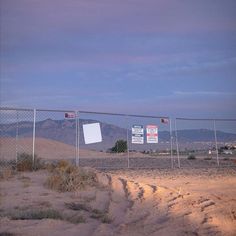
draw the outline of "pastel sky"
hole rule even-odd
[[[49,0],[0,0],[1,14],[1,37],[1,75],[0,79],[1,99],[1,106],[34,108],[67,109],[76,109],[125,113],[197,117],[221,117],[236,118],[236,0]]]

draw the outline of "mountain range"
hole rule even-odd
[[[112,147],[118,139],[127,140],[127,133],[130,140],[131,138],[131,130],[127,130],[124,128],[114,125],[93,120],[85,119],[80,119],[79,126],[79,139],[80,147],[85,148],[97,150],[106,150]],[[59,141],[68,144],[72,145],[76,145],[76,124],[74,120],[57,120],[48,119],[36,122],[35,129],[36,133],[34,134],[38,137]],[[28,137],[32,137],[33,129],[33,123],[28,121],[22,121],[18,123],[4,124],[0,124],[0,131],[1,129],[0,137],[16,137],[17,133],[19,138]],[[178,130],[178,141],[182,143],[191,142],[214,142],[215,138],[213,130],[207,129],[189,129],[187,130]],[[83,132],[83,124],[93,123],[95,122],[99,122],[101,127],[102,135],[102,143],[85,145],[84,141]],[[217,140],[220,142],[236,142],[236,134],[217,131]],[[165,147],[169,147],[170,135],[169,131],[159,131],[158,135],[159,137],[159,146]],[[137,150],[145,150],[147,145],[150,150],[156,146],[152,144],[136,145],[133,144],[131,145],[129,140],[129,144],[131,148],[135,148]],[[172,133],[175,135],[175,132]]]

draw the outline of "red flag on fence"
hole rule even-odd
[[[74,112],[69,112],[65,113],[65,119],[75,119],[76,116]]]
[[[161,118],[161,123],[168,124],[169,123],[169,119],[167,118]]]

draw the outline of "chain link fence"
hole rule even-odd
[[[34,144],[33,135],[33,130],[34,110],[28,109],[7,109],[1,108],[0,111],[0,166],[5,168],[10,166],[16,168],[16,166],[20,166],[27,154],[32,164],[33,160],[33,142]]]
[[[220,167],[235,166],[236,162],[236,120],[232,119],[198,119],[176,118],[175,123],[175,149],[172,150],[176,154],[178,162],[175,164],[179,167]]]
[[[76,111],[56,110],[40,110],[36,109],[35,134],[35,155],[37,156],[45,162],[53,162],[61,160],[66,160],[72,162],[74,162],[76,156],[77,148],[77,138],[76,127],[77,123],[76,118]]]
[[[129,168],[146,168],[215,167],[236,166],[236,119],[226,120],[197,119],[175,118],[173,126],[169,117],[147,116],[79,111],[27,109],[20,109],[0,108],[0,168],[11,167],[17,167],[27,157],[30,162],[34,166],[39,158],[45,162],[51,163],[60,160],[66,160],[80,166],[87,166],[106,169]],[[174,126],[173,133],[171,127]]]
[[[111,168],[115,169],[120,168],[162,168],[171,167],[171,144],[170,133],[169,118],[165,116],[165,122],[161,123],[161,117],[127,115],[123,114],[101,113],[80,111],[78,115],[79,119],[79,128],[80,132],[79,145],[79,163],[83,166],[91,166],[101,168]],[[86,143],[85,130],[87,125],[93,125],[97,123],[101,131],[101,139],[99,142],[90,144]],[[153,134],[154,139],[151,142],[151,136],[149,137],[148,129],[157,132]]]

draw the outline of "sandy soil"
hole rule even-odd
[[[74,159],[76,155],[76,150],[74,146],[53,140],[42,138],[37,138],[35,144],[35,152],[37,155],[39,157],[46,160],[59,160],[67,158],[68,159]],[[31,154],[32,152],[32,138],[19,138],[17,142],[15,138],[0,138],[0,147],[1,151],[0,154],[0,159],[5,160],[9,160],[16,156],[16,149],[18,153],[25,152]],[[80,155],[84,157],[94,157],[98,158],[103,157],[109,157],[110,155],[106,153],[90,150],[80,149]]]
[[[178,168],[178,163],[177,156],[173,156],[173,164],[170,157],[171,156],[155,156],[139,153],[129,153],[129,161],[127,153],[108,153],[84,149],[80,149],[79,154],[79,159],[80,166],[88,166],[96,168],[125,168],[129,165],[130,168],[171,168],[172,164],[174,168]],[[52,140],[37,137],[35,147],[35,152],[38,157],[47,162],[65,159],[75,163],[76,150],[74,146]],[[16,152],[20,153],[25,152],[31,155],[32,151],[32,138],[19,138],[16,146],[16,139],[12,138],[0,138],[0,161],[5,162],[6,166],[8,161],[16,161]],[[181,167],[188,168],[217,167],[217,161],[215,156],[212,160],[206,160],[202,157],[197,156],[197,160],[188,160],[186,156],[180,158]],[[220,166],[236,166],[236,160],[235,156],[229,156],[228,159],[220,158]]]
[[[130,170],[98,172],[99,186],[95,187],[89,187],[82,191],[60,193],[46,188],[44,184],[49,173],[45,171],[19,173],[8,180],[0,181],[0,232],[10,232],[16,235],[50,235],[113,236],[136,236],[143,235],[154,236],[213,235],[222,235],[231,236],[236,235],[236,169],[217,169],[159,170]],[[50,209],[56,210],[70,220],[48,219],[34,220],[13,220],[10,216],[20,212]],[[70,203],[83,204],[88,209],[72,210],[67,207]],[[73,224],[73,218],[81,217],[85,220]],[[96,211],[102,213],[100,216],[92,214]]]

